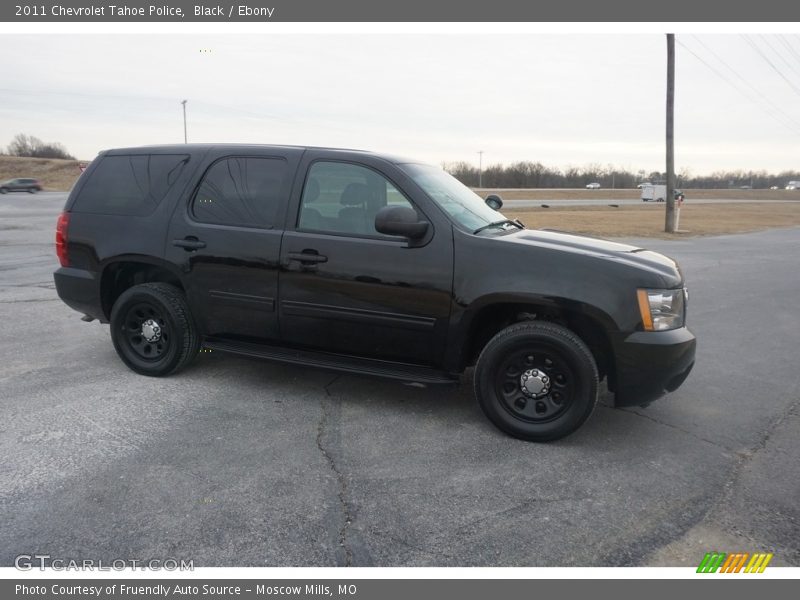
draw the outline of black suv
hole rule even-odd
[[[501,430],[525,440],[556,440],[578,428],[591,414],[598,396],[598,381],[605,377],[620,406],[645,404],[682,384],[694,364],[695,338],[685,326],[686,289],[678,264],[663,255],[632,246],[557,232],[529,229],[497,212],[503,203],[496,196],[485,201],[439,168],[399,158],[352,150],[256,145],[178,145],[109,150],[93,161],[73,188],[57,226],[56,245],[61,267],[54,273],[58,294],[73,309],[110,324],[113,344],[122,361],[139,374],[154,376],[170,375],[188,364],[202,347],[253,357],[429,384],[455,382],[459,373],[474,365],[474,388],[482,410]]]
[[[24,192],[35,193],[42,190],[42,186],[38,180],[29,178],[16,178],[0,182],[0,193],[4,194],[10,192]]]

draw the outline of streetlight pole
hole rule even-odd
[[[185,99],[181,101],[181,102],[183,109],[184,134],[184,144],[188,143],[187,132],[186,110],[186,106],[187,100]]]
[[[482,156],[484,152],[482,150],[478,152],[479,156],[479,188],[482,188]]]

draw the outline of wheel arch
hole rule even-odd
[[[112,307],[117,298],[127,289],[135,285],[157,282],[172,284],[185,292],[185,287],[179,274],[176,270],[165,262],[137,256],[117,257],[103,265],[100,278],[100,294],[103,313],[106,319],[110,319]]]
[[[576,334],[590,348],[601,377],[609,377],[609,387],[614,385],[615,364],[612,346],[608,332],[616,329],[613,319],[608,314],[594,306],[570,299],[554,297],[522,297],[512,298],[486,297],[463,316],[461,326],[466,331],[459,344],[458,371],[474,364],[483,348],[495,334],[510,325],[527,320],[552,322],[565,326]]]

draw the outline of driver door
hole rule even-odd
[[[296,219],[286,228],[281,249],[281,268],[279,276],[279,319],[282,340],[293,345],[343,354],[435,366],[443,353],[451,304],[453,258],[452,235],[449,228],[435,228],[432,222],[427,238],[412,245],[405,239],[378,234],[374,227],[375,215],[382,207],[393,204],[411,206],[422,219],[430,220],[391,178],[391,174],[366,161],[345,160],[319,152],[304,159],[301,195],[296,203]]]

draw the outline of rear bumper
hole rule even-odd
[[[99,286],[99,282],[95,274],[86,270],[67,267],[60,267],[54,274],[54,279],[58,295],[67,305],[77,311],[93,317],[105,323],[106,318],[103,312],[100,300],[101,296]]]
[[[694,366],[696,347],[696,338],[686,327],[674,330],[659,332],[638,332],[622,337],[613,344],[616,358],[615,405],[620,407],[646,404],[669,392],[676,390],[686,379]]]

